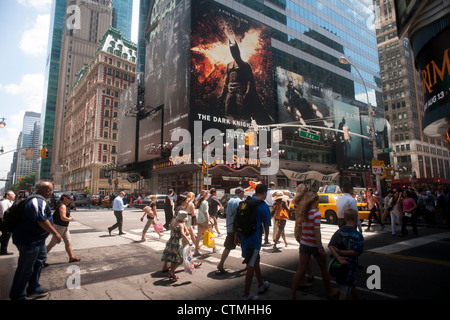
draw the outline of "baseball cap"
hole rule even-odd
[[[237,187],[235,190],[235,194],[237,194],[245,192],[243,188],[241,187]]]

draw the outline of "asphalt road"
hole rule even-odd
[[[240,247],[232,251],[225,264],[229,274],[217,277],[214,272],[220,259],[225,237],[225,219],[219,219],[221,235],[216,238],[218,252],[213,254],[211,249],[202,247],[202,255],[195,260],[203,263],[193,276],[179,270],[180,280],[175,283],[168,281],[167,274],[162,273],[161,255],[170,232],[165,232],[161,240],[150,227],[146,242],[139,241],[144,223],[139,220],[142,215],[142,210],[127,208],[124,213],[124,235],[119,236],[116,228],[109,236],[107,228],[115,223],[113,210],[92,208],[91,210],[81,209],[71,212],[75,219],[70,225],[74,254],[82,259],[78,264],[68,264],[63,244],[57,245],[49,255],[50,266],[44,269],[40,283],[52,293],[51,299],[137,299],[239,299],[243,289],[244,275]],[[388,225],[384,231],[364,232],[364,252],[360,259],[360,271],[358,275],[357,286],[360,299],[367,300],[449,299],[450,281],[450,233],[448,229],[419,227],[419,237],[393,237]],[[281,252],[274,252],[271,246],[263,246],[261,253],[262,276],[272,284],[272,295],[265,295],[265,299],[283,300],[288,299],[292,279],[298,266],[298,245],[293,236],[294,225],[290,220],[285,228],[289,245],[280,244]],[[17,249],[11,244],[9,250],[15,252],[13,256],[0,257],[0,299],[8,299],[8,293],[17,261]],[[309,300],[326,298],[319,268],[314,261],[313,266],[314,282],[312,287],[298,291],[299,298]],[[67,289],[71,266],[78,266],[81,273],[81,284],[83,295],[78,295]],[[322,242],[326,245],[337,227],[322,222]],[[124,286],[125,278],[127,282],[127,288],[134,288],[134,292],[128,293],[124,288],[118,289],[113,286]],[[164,212],[158,209],[160,221],[164,223]],[[375,231],[380,229],[375,224]]]

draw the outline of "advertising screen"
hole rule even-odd
[[[130,164],[135,162],[136,134],[136,109],[138,90],[138,81],[135,81],[134,83],[121,93],[119,107],[119,126],[118,128],[120,133],[118,136],[118,152],[117,163],[120,165]]]
[[[273,97],[273,83],[271,41],[270,29],[260,23],[230,9],[211,1],[192,1],[191,44],[191,121],[202,121],[203,130],[210,128],[217,128],[223,132],[227,129],[243,128],[245,130],[250,126],[251,118],[255,119],[258,124],[265,124],[276,123],[276,116]]]
[[[150,18],[151,29],[146,47],[145,92],[145,105],[150,110],[164,105],[164,109],[140,120],[139,128],[139,162],[149,160],[160,156],[159,146],[170,141],[171,132],[177,128],[188,128],[189,124],[188,119],[189,107],[188,103],[189,53],[190,8],[191,0],[181,0],[177,1],[155,1]]]

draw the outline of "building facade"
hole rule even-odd
[[[18,141],[18,146],[16,170],[15,169],[16,177],[15,181],[17,182],[18,177],[24,177],[36,171],[38,164],[38,151],[40,148],[40,124],[41,114],[39,113],[27,111],[24,116],[23,121],[22,131]]]
[[[368,172],[358,168],[369,168],[373,155],[367,139],[356,137],[348,140],[331,130],[318,129],[317,134],[306,136],[294,128],[283,130],[280,148],[276,155],[280,159],[280,171],[267,175],[261,175],[261,163],[249,157],[250,148],[244,144],[224,147],[232,150],[245,149],[244,156],[231,161],[211,161],[203,154],[198,158],[193,151],[179,156],[191,156],[189,163],[177,164],[169,156],[175,143],[171,138],[178,128],[183,128],[195,135],[196,127],[201,125],[199,143],[209,140],[204,135],[207,129],[215,128],[224,133],[228,129],[249,129],[252,118],[262,125],[271,125],[290,122],[337,130],[347,125],[351,132],[366,136],[369,124],[368,103],[373,107],[375,115],[375,129],[378,133],[380,147],[386,147],[388,125],[384,119],[375,29],[373,22],[373,4],[369,1],[299,1],[295,0],[251,1],[222,0],[218,1],[190,0],[172,1],[156,0],[150,2],[144,22],[139,23],[144,29],[146,59],[138,62],[143,73],[142,87],[146,91],[138,97],[150,111],[137,118],[133,132],[137,132],[137,150],[123,150],[135,140],[136,134],[130,134],[129,141],[119,145],[119,154],[136,154],[124,160],[119,158],[119,165],[128,170],[138,171],[148,182],[149,191],[156,193],[172,188],[179,192],[213,186],[227,191],[239,185],[248,186],[250,181],[274,181],[280,186],[291,189],[304,180],[287,174],[282,169],[300,173],[316,171],[323,176],[332,175],[333,181],[325,179],[328,183],[349,179],[356,185],[371,185],[373,180]],[[242,65],[249,82],[238,81],[236,65]],[[201,169],[203,160],[209,164],[207,179]],[[311,179],[308,184],[317,187],[323,182]],[[342,64],[339,59],[344,55],[352,64]]]
[[[396,171],[396,176],[392,183],[394,187],[399,187],[413,183],[418,184],[437,183],[437,179],[450,179],[450,174],[449,151],[448,151],[443,137],[430,137],[425,135],[422,129],[422,120],[424,116],[424,89],[422,77],[414,65],[415,57],[408,38],[398,38],[396,18],[396,9],[393,1],[384,1],[376,0],[374,4],[376,8],[378,25],[377,30],[377,40],[380,63],[381,81],[383,93],[383,102],[386,118],[390,122],[392,130],[392,144],[393,166]]]
[[[117,189],[130,191],[134,191],[135,185],[129,183],[121,174],[105,170],[106,165],[117,162],[117,148],[119,121],[119,106],[121,93],[132,85],[136,80],[136,61],[137,50],[136,45],[122,36],[120,31],[110,27],[103,36],[99,47],[93,59],[83,68],[78,73],[74,87],[68,94],[63,125],[61,165],[62,175],[62,189],[69,190],[88,191],[95,193],[109,194]]]

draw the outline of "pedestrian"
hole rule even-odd
[[[341,266],[343,272],[336,276],[336,282],[341,285],[339,300],[346,300],[351,292],[355,300],[360,300],[356,289],[356,278],[359,268],[358,257],[362,254],[363,248],[363,237],[361,233],[356,230],[357,220],[359,220],[359,216],[358,211],[353,208],[347,208],[344,212],[344,225],[334,233],[328,245],[329,248],[332,255]]]
[[[447,201],[444,189],[443,187],[439,187],[437,192],[436,203],[436,209],[438,213],[441,217],[442,222],[444,225],[448,223]]]
[[[66,194],[61,194],[60,198],[55,211],[52,217],[54,222],[53,226],[64,242],[66,251],[69,257],[69,263],[76,262],[80,261],[81,259],[75,257],[72,251],[71,240],[69,229],[69,225],[70,221],[73,221],[73,217],[69,214],[71,213],[69,206],[71,201],[70,195]],[[58,238],[53,236],[50,242],[46,248],[48,254],[54,246],[56,246]]]
[[[167,242],[164,250],[162,256],[161,261],[164,261],[163,271],[168,271],[170,281],[179,279],[179,276],[175,275],[175,271],[178,267],[178,266],[183,264],[183,252],[182,239],[184,239],[189,245],[193,245],[187,237],[187,230],[185,226],[185,222],[187,219],[187,213],[183,211],[180,211],[176,218],[171,222],[170,226],[171,232],[171,236]],[[170,268],[167,268],[168,263],[170,263]]]
[[[91,208],[91,195],[88,193],[86,196],[86,203],[85,208],[90,210]]]
[[[13,300],[35,299],[47,296],[49,293],[43,290],[39,282],[42,269],[47,258],[47,254],[45,241],[49,234],[55,235],[57,243],[61,242],[61,237],[56,230],[52,227],[53,222],[51,209],[46,200],[36,197],[28,200],[25,204],[21,221],[12,234],[13,242],[19,250],[19,257],[10,292],[10,298]],[[50,182],[41,181],[36,188],[36,194],[48,199],[52,196],[53,186]]]
[[[273,196],[276,188],[276,184],[274,182],[270,182],[269,185],[267,195],[265,201],[268,205],[270,210],[271,216],[272,221],[273,219],[273,232],[272,236],[273,240],[274,240],[277,233],[277,225],[275,222],[274,210],[273,206],[274,202]],[[270,227],[266,226],[264,232],[264,243],[265,245],[269,245],[270,243],[268,239],[270,230]]]
[[[377,209],[379,212],[381,218],[381,205],[378,199],[378,194],[374,194],[373,189],[369,188],[366,195],[366,199],[369,211],[370,211],[368,219],[368,228],[364,231],[370,231],[371,226],[372,222],[372,218],[376,218],[374,219],[381,225],[381,229],[380,231],[384,230],[384,225],[382,221],[378,217],[376,213]],[[378,191],[375,192],[378,193]]]
[[[192,192],[188,192],[186,196],[187,205],[186,206],[186,211],[188,214],[188,219],[185,223],[192,241],[195,245],[196,239],[193,228],[196,224],[196,215],[194,202],[195,194]]]
[[[327,293],[327,297],[331,298],[335,296],[339,293],[339,289],[332,288],[331,285],[330,276],[327,269],[326,255],[321,240],[321,234],[320,230],[321,216],[320,212],[318,211],[319,197],[316,192],[308,191],[300,204],[299,212],[300,210],[299,220],[295,221],[299,226],[299,232],[301,235],[299,254],[299,265],[292,282],[291,295],[290,299],[296,299],[296,292],[299,284],[303,282],[309,262],[313,255],[320,268],[322,276],[322,280],[325,286]]]
[[[280,250],[277,246],[278,240],[282,237],[285,243],[286,248],[288,245],[284,231],[287,219],[289,218],[289,209],[286,202],[287,201],[286,196],[284,196],[282,192],[277,192],[273,194],[275,195],[274,200],[275,201],[273,205],[274,211],[274,222],[277,226],[277,232],[275,236],[274,241],[273,250],[276,252],[280,252]]]
[[[144,207],[143,210],[144,214],[140,219],[141,223],[146,215],[147,219],[147,220],[143,230],[142,233],[141,241],[146,241],[145,236],[148,230],[151,225],[156,225],[155,220],[159,221],[159,219],[157,213],[157,199],[156,195],[151,195],[150,197],[151,201],[150,205]],[[161,239],[162,235],[159,230],[155,229],[155,231],[158,235]]]
[[[174,207],[174,201],[173,199],[174,193],[173,189],[169,189],[168,193],[165,197],[164,202],[165,222],[164,227],[166,230],[169,230],[171,221],[172,221],[174,212],[173,213]]]
[[[394,194],[392,190],[388,190],[387,192],[387,196],[384,198],[383,203],[383,213],[381,219],[382,222],[385,223],[387,214],[389,213],[389,203],[392,198],[393,198],[393,194]]]
[[[344,182],[342,190],[344,192],[344,196],[337,197],[336,202],[338,221],[338,228],[342,227],[345,223],[344,218],[344,213],[347,208],[352,208],[359,212],[356,199],[355,200],[353,186],[348,182]],[[359,230],[362,234],[362,228],[360,219],[358,219],[357,224]]]
[[[415,201],[412,196],[412,192],[409,190],[404,189],[403,193],[402,206],[403,215],[402,222],[401,237],[403,237],[408,234],[406,227],[407,227],[408,220],[411,221],[412,226],[413,230],[413,234],[416,238],[418,236],[417,221],[417,215],[415,210],[417,207],[417,205]]]
[[[271,225],[271,218],[269,206],[267,204],[264,200],[266,199],[268,190],[267,186],[263,184],[258,184],[255,188],[255,193],[251,199],[254,200],[261,200],[256,209],[256,230],[252,235],[248,236],[240,235],[236,232],[235,239],[235,243],[241,246],[242,252],[242,256],[247,267],[244,290],[243,300],[253,300],[258,299],[258,296],[250,296],[250,291],[253,278],[255,274],[258,284],[258,294],[263,294],[270,286],[269,282],[262,279],[260,265],[260,251],[262,243],[262,231],[267,230],[266,227]]]
[[[125,208],[125,206],[123,202],[123,198],[125,194],[122,190],[116,198],[115,196],[113,203],[113,208],[114,214],[116,218],[116,224],[108,228],[109,235],[111,235],[111,231],[118,227],[119,230],[119,235],[121,235],[125,234],[123,231],[123,212]]]
[[[215,229],[217,233],[218,237],[220,234],[218,227],[217,215],[219,208],[223,210],[224,210],[224,208],[217,197],[217,192],[215,188],[211,188],[213,189],[210,189],[210,196],[207,201],[208,201],[208,212],[210,217],[212,221],[212,225]]]
[[[181,194],[177,196],[177,200],[173,202],[175,203],[174,208],[174,216],[175,218],[178,214],[178,212],[182,210],[185,211],[187,204],[187,196],[183,194]]]
[[[234,192],[235,196],[228,201],[226,212],[226,222],[227,234],[226,238],[224,242],[224,249],[222,253],[221,259],[217,267],[218,270],[214,273],[217,275],[222,275],[228,273],[224,268],[224,264],[231,250],[236,248],[235,240],[234,223],[236,212],[240,202],[244,199],[245,195],[245,190],[241,187],[237,187]]]
[[[203,233],[205,232],[212,231],[212,228],[209,222],[208,203],[207,199],[209,194],[207,190],[202,190],[198,199],[195,206],[198,211],[197,216],[197,221],[198,231],[196,239],[195,249],[194,256],[200,255],[199,249],[201,245],[201,241],[203,240]],[[216,252],[216,248],[214,247],[212,252]]]
[[[396,190],[391,200],[389,201],[388,206],[388,211],[390,212],[391,222],[392,235],[395,236],[396,234],[396,224],[400,224],[399,225],[401,229],[402,224],[402,220],[403,216],[401,198],[401,192],[400,192]]]
[[[14,202],[15,198],[15,194],[13,190],[8,190],[5,194],[4,198],[0,203],[0,230],[2,234],[0,238],[0,255],[12,255],[13,253],[7,251],[9,250],[7,250],[10,238],[11,238],[11,233],[5,230],[5,229],[2,222],[3,220],[3,216],[6,211],[6,210],[10,208]]]

